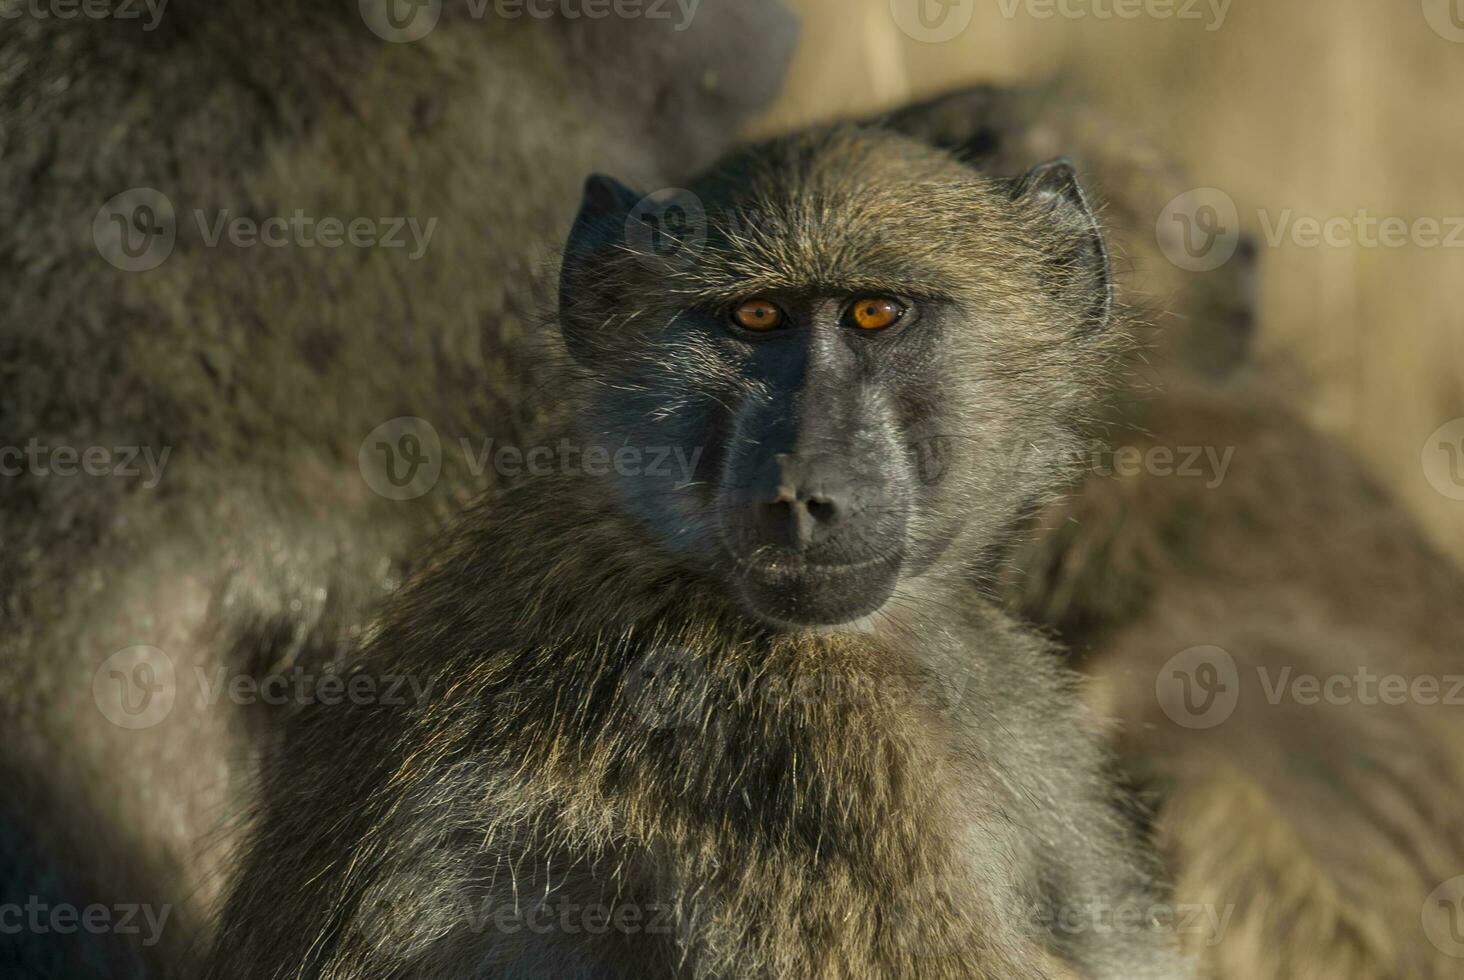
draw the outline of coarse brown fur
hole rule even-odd
[[[1303,420],[1290,373],[1280,364],[1252,362],[1257,256],[1246,245],[1214,273],[1179,273],[1162,257],[1153,234],[1160,210],[1190,183],[1119,125],[1072,104],[992,87],[937,98],[892,114],[891,125],[965,153],[992,173],[1018,172],[1058,146],[1072,155],[1109,204],[1104,217],[1129,270],[1119,280],[1128,301],[1158,313],[1109,419],[1108,441],[1138,458],[1159,462],[1117,474],[1111,450],[1068,499],[1047,509],[1003,578],[1016,609],[1060,635],[1092,678],[1094,707],[1118,723],[1120,756],[1156,809],[1156,827],[1175,885],[1175,903],[1213,908],[1223,932],[1189,936],[1211,974],[1223,980],[1434,980],[1458,975],[1460,952],[1449,918],[1464,860],[1464,689],[1448,693],[1464,679],[1464,574],[1427,542],[1416,522],[1339,442]],[[1173,681],[1172,658],[1194,647],[1217,648],[1236,665],[1234,713],[1203,729],[1165,712],[1159,686]],[[1340,696],[1310,697],[1311,679]],[[1381,700],[1384,677],[1392,678],[1391,703]],[[1398,682],[1422,692],[1398,698]]]
[[[950,547],[904,577],[886,605],[861,622],[798,627],[768,619],[730,586],[740,575],[684,525],[714,525],[730,447],[707,446],[723,474],[664,491],[602,475],[552,475],[489,497],[440,542],[352,667],[359,677],[417,677],[423,695],[407,707],[368,703],[308,706],[267,766],[262,809],[234,895],[223,910],[211,978],[462,977],[912,978],[1181,977],[1188,971],[1149,921],[1114,930],[1105,915],[1149,911],[1157,900],[1075,690],[1046,645],[968,591],[968,565],[1053,481],[1111,356],[1104,281],[1081,208],[1044,183],[987,180],[943,152],[879,132],[838,127],[743,150],[691,187],[710,215],[705,251],[681,269],[613,238],[602,253],[569,253],[564,321],[580,360],[567,390],[578,438],[611,446],[677,443],[683,416],[727,413],[720,439],[762,395],[752,376],[755,348],[731,336],[716,312],[741,295],[885,289],[925,297],[920,320],[893,340],[842,336],[874,365],[856,384],[877,402],[923,392],[922,419],[955,437],[906,540],[880,545],[914,550],[938,534]],[[881,465],[893,484],[915,463],[898,446]],[[802,413],[819,393],[809,380],[782,409]],[[1036,443],[1052,452],[995,465],[998,455]],[[883,364],[924,364],[918,376],[884,377]],[[585,213],[602,213],[606,186],[591,184]],[[625,221],[611,207],[603,224],[617,230]],[[925,343],[941,356],[908,360]]]
[[[1153,789],[1161,842],[1176,880],[1176,900],[1234,909],[1222,941],[1204,951],[1217,978],[1442,979],[1459,973],[1446,908],[1431,899],[1464,868],[1464,601],[1464,575],[1425,541],[1414,521],[1343,450],[1250,377],[1225,383],[1179,380],[1133,409],[1118,441],[1147,454],[1158,448],[1182,458],[1191,446],[1234,451],[1224,477],[1206,465],[1198,477],[1094,475],[1071,501],[1047,514],[1014,582],[1031,615],[1062,628],[1096,680],[1103,713],[1120,721],[1122,758]],[[1211,727],[1193,727],[1183,712],[1171,716],[1156,695],[1175,656],[1194,647],[1216,647],[1236,665],[1222,680],[1236,686],[1234,711]]]
[[[412,44],[391,44],[370,32],[357,3],[308,0],[279,5],[173,0],[151,32],[138,20],[10,14],[0,32],[0,261],[11,274],[0,307],[0,447],[140,447],[168,459],[155,485],[134,453],[129,477],[27,471],[0,477],[0,889],[2,902],[144,904],[168,916],[159,944],[145,947],[127,933],[7,936],[7,967],[66,978],[179,975],[230,864],[230,814],[247,803],[248,778],[281,709],[228,697],[229,684],[322,670],[357,638],[375,603],[401,579],[407,552],[497,476],[469,469],[458,441],[521,440],[554,406],[538,395],[530,333],[585,170],[610,167],[652,184],[675,181],[729,146],[742,119],[774,94],[794,39],[793,20],[779,2],[706,2],[686,32],[667,21],[472,18],[463,3],[447,2],[435,31]],[[196,219],[289,217],[298,209],[316,217],[437,220],[430,246],[415,262],[399,249],[209,245]],[[162,191],[176,209],[177,242],[165,263],[145,272],[114,268],[92,243],[92,219],[111,196],[139,186]],[[442,438],[442,475],[433,491],[408,502],[373,494],[357,456],[372,429],[400,415],[425,418]],[[162,651],[177,699],[150,727],[124,729],[105,716],[129,670],[109,674],[109,656],[140,645]]]

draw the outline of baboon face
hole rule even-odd
[[[582,431],[609,454],[643,463],[633,473],[617,465],[607,478],[625,506],[668,548],[723,580],[751,613],[778,625],[838,625],[878,612],[907,581],[967,557],[1000,530],[1030,496],[1053,481],[1065,423],[1080,390],[1086,390],[1084,339],[1101,330],[1107,315],[1107,265],[1096,226],[1067,165],[1047,165],[1020,181],[990,181],[935,150],[883,133],[838,130],[748,149],[687,191],[643,198],[607,178],[592,178],[566,252],[561,284],[561,324],[584,388]]]

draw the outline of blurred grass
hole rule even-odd
[[[1455,248],[1269,245],[1260,212],[1274,225],[1283,215],[1349,218],[1365,207],[1372,216],[1464,218],[1464,110],[1464,45],[1437,34],[1424,14],[1425,1],[1444,11],[1452,1],[1464,22],[1464,0],[1335,0],[1330,4],[1233,0],[1217,28],[1212,0],[1196,3],[1196,18],[1099,18],[1116,0],[1067,0],[1068,8],[1090,12],[1082,17],[1038,17],[1054,0],[965,0],[974,9],[970,25],[950,41],[923,44],[899,29],[888,0],[790,0],[804,18],[804,40],[783,99],[761,126],[772,130],[828,116],[867,111],[971,81],[1061,81],[1063,91],[1075,93],[1186,167],[1191,186],[1217,186],[1236,199],[1244,225],[1262,247],[1262,355],[1299,366],[1306,383],[1296,402],[1316,423],[1344,438],[1425,523],[1441,546],[1464,559],[1464,505],[1433,490],[1420,464],[1425,439],[1443,423],[1464,415],[1464,243]]]

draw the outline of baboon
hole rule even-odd
[[[1150,802],[1178,904],[1208,906],[1227,924],[1195,944],[1216,980],[1433,980],[1457,976],[1464,945],[1449,918],[1464,869],[1464,690],[1464,574],[1427,542],[1415,522],[1338,442],[1310,426],[1284,392],[1297,386],[1285,365],[1254,359],[1256,253],[1242,241],[1233,260],[1210,274],[1179,273],[1158,252],[1154,229],[1164,203],[1190,186],[1162,156],[1093,111],[1035,93],[984,87],[900,109],[886,123],[968,156],[993,173],[1015,172],[1060,144],[1104,192],[1106,225],[1137,273],[1118,277],[1129,302],[1159,310],[1107,415],[1108,441],[1147,459],[1174,460],[1174,467],[1115,475],[1103,466],[1037,519],[997,578],[1016,610],[1056,632],[1095,680],[1090,689],[1100,714],[1117,720],[1122,764]],[[1182,683],[1187,651],[1219,681],[1206,693],[1228,698],[1214,717],[1186,717],[1186,706],[1161,699],[1161,686]],[[1292,684],[1317,684],[1337,696],[1315,697]],[[1190,474],[1178,466],[1198,450],[1203,465]]]
[[[472,472],[448,450],[436,488],[413,501],[381,499],[364,482],[357,453],[373,428],[400,415],[427,419],[450,451],[460,439],[513,441],[554,409],[533,378],[523,341],[546,289],[586,171],[613,168],[655,187],[679,181],[729,147],[743,119],[778,91],[797,23],[777,0],[705,0],[693,20],[500,17],[448,0],[433,31],[408,44],[378,38],[355,1],[304,0],[268,8],[233,0],[171,0],[151,30],[113,3],[105,19],[9,12],[0,33],[0,263],[10,270],[0,312],[0,892],[0,904],[142,905],[167,918],[157,945],[124,932],[27,932],[0,937],[0,972],[52,977],[193,976],[182,963],[229,862],[228,822],[280,709],[230,700],[227,683],[329,665],[402,575],[407,551],[496,476]],[[393,248],[249,247],[208,239],[220,219],[290,217],[300,208],[315,218],[437,220],[429,248],[416,260]],[[113,196],[143,188],[130,217],[169,221],[172,253],[147,270],[93,241],[94,218]],[[16,463],[32,440],[37,448],[113,452],[118,474],[62,476]],[[122,728],[99,707],[167,706],[165,684],[172,710]],[[160,651],[127,661],[132,647]]]
[[[218,669],[249,677],[332,663],[359,638],[374,606],[407,572],[406,555],[488,481],[448,455],[437,488],[416,501],[382,501],[365,488],[354,459],[368,431],[396,415],[429,418],[449,443],[460,434],[525,438],[554,413],[524,342],[546,276],[536,260],[562,238],[583,172],[614,169],[649,187],[676,183],[726,148],[742,119],[776,91],[794,31],[779,3],[707,0],[687,33],[657,22],[475,20],[465,4],[448,2],[433,33],[408,45],[374,37],[353,5],[304,0],[273,16],[245,3],[172,0],[153,32],[125,20],[7,18],[0,43],[0,254],[14,272],[0,322],[0,445],[172,449],[165,480],[0,476],[0,780],[0,882],[5,898],[142,903],[170,910],[161,951],[129,948],[126,935],[5,937],[0,967],[45,976],[189,975],[178,963],[229,861],[224,823],[275,732],[270,712],[203,701]],[[1332,635],[1391,634],[1374,659],[1452,671],[1460,580],[1339,448],[1313,434],[1255,378],[1221,388],[1184,379],[1159,400],[1145,383],[1117,415],[1119,441],[1198,439],[1217,446],[1245,434],[1231,472],[1253,474],[1205,495],[1179,481],[1093,479],[1027,548],[1008,584],[1022,608],[1079,648],[1123,723],[1125,760],[1153,794],[1183,894],[1240,909],[1216,958],[1229,978],[1446,976],[1449,971],[1418,930],[1419,890],[1458,864],[1458,748],[1426,712],[1271,712],[1242,734],[1239,719],[1203,735],[1153,715],[1152,680],[1162,652],[1198,641],[1226,644],[1242,598],[1275,647],[1335,665]],[[1153,201],[1176,184],[1165,163],[1109,124],[1018,93],[986,89],[895,113],[885,121],[1003,174],[1066,152],[1105,189],[1105,223],[1133,248],[1152,247]],[[412,265],[390,252],[205,248],[192,213],[288,214],[301,205],[335,215],[442,216],[430,252]],[[159,189],[175,206],[179,238],[160,268],[130,273],[107,264],[87,230],[110,197],[138,186]],[[168,719],[147,730],[119,729],[99,713],[90,687],[111,654],[138,645],[162,648],[183,680]],[[1246,345],[1243,263],[1203,278],[1168,273],[1185,323],[1239,328],[1160,330],[1230,364]],[[1330,625],[1309,633],[1277,622],[1282,604]],[[1254,761],[1285,757],[1315,781],[1279,777]],[[1327,782],[1357,788],[1316,800],[1286,791]],[[1255,579],[1254,594],[1239,598],[1212,588],[1241,574]],[[1255,523],[1268,494],[1295,520]],[[1336,522],[1306,520],[1315,492]],[[1421,773],[1398,769],[1434,745]],[[1226,834],[1208,832],[1243,806]],[[1259,864],[1230,863],[1249,846]]]
[[[571,440],[604,457],[669,449],[696,464],[688,474],[565,468],[490,496],[431,548],[352,666],[356,676],[412,675],[424,695],[407,707],[357,703],[303,708],[264,768],[261,810],[222,917],[210,978],[399,977],[1159,978],[1189,975],[1152,917],[1158,893],[1075,691],[1047,645],[969,589],[969,566],[1055,481],[1115,357],[1107,252],[1071,167],[1058,161],[1007,182],[986,177],[943,151],[886,131],[837,125],[740,149],[690,186],[705,223],[668,246],[645,226],[640,196],[608,178],[592,177],[565,253],[559,298]]]
[[[1200,379],[1174,374],[1162,388],[1123,405],[1114,437],[1144,458],[1185,459],[1195,448],[1214,448],[1224,473],[1207,462],[1195,476],[1093,474],[1070,499],[1040,517],[1039,533],[1025,542],[1010,591],[1031,618],[1055,627],[1084,660],[1103,715],[1117,720],[1122,761],[1156,809],[1155,825],[1180,902],[1226,910],[1227,931],[1201,950],[1220,980],[1440,980],[1458,976],[1464,946],[1452,937],[1448,902],[1458,902],[1464,857],[1464,662],[1464,575],[1426,542],[1416,524],[1336,442],[1305,423],[1264,378]],[[1196,687],[1187,704],[1183,684]]]

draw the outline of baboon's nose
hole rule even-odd
[[[848,481],[832,472],[824,465],[789,454],[780,454],[777,458],[778,479],[768,499],[761,502],[759,509],[766,529],[774,539],[805,548],[833,530],[848,513],[851,495]]]

